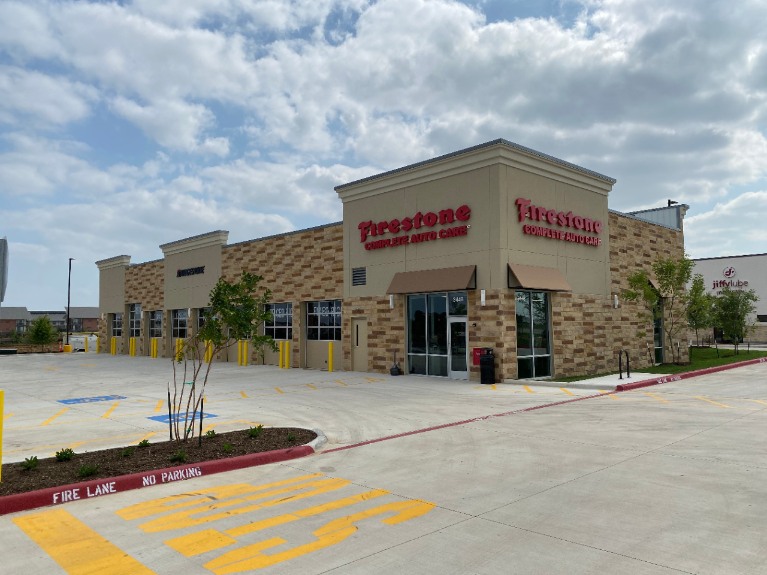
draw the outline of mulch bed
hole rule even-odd
[[[218,434],[212,438],[203,436],[202,447],[198,447],[198,438],[189,439],[186,444],[166,441],[157,443],[152,443],[145,447],[131,446],[76,454],[70,461],[58,462],[55,457],[40,459],[37,468],[27,471],[17,463],[2,464],[2,480],[0,484],[0,496],[9,495],[97,479],[106,478],[196,463],[300,446],[312,441],[317,435],[310,430],[295,428],[265,428],[257,438],[249,438],[247,429]],[[99,465],[99,471],[87,477],[78,477],[82,465]],[[180,448],[187,454],[185,462],[170,461],[170,456]],[[132,455],[125,457],[121,454],[128,448],[134,448]],[[225,444],[232,445],[231,451],[224,451]],[[289,435],[295,436],[293,440],[288,439]]]

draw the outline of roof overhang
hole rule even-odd
[[[509,264],[508,269],[508,287],[512,288],[533,289],[549,291],[571,292],[572,288],[558,269],[552,268],[514,264]]]
[[[406,272],[400,272],[395,274],[386,294],[399,294],[422,293],[456,291],[476,288],[476,265],[458,267]]]

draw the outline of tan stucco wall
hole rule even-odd
[[[125,267],[112,267],[112,268],[100,270],[99,279],[99,313],[119,313],[123,312],[125,301]]]
[[[209,295],[221,275],[221,246],[207,246],[200,248],[195,248],[179,253],[170,254],[166,256],[164,265],[165,309],[182,309],[206,307],[209,302]],[[188,276],[176,277],[177,270],[201,267],[205,266],[204,273]]]

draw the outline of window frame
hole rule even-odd
[[[342,300],[321,300],[317,301],[307,302],[306,309],[306,337],[307,341],[320,341],[324,342],[333,341],[342,341]],[[328,332],[324,330],[333,330],[333,338],[327,338]],[[330,323],[322,324],[323,318],[326,322],[332,319],[332,326]],[[333,304],[326,307],[324,309],[322,304]],[[320,311],[311,311],[316,308]],[[323,337],[323,331],[325,331],[325,337]]]
[[[176,309],[171,311],[171,335],[173,339],[187,339],[188,335],[188,313],[187,309]],[[182,313],[184,317],[180,317]],[[181,323],[183,320],[183,328]],[[183,336],[181,334],[183,329]]]
[[[139,338],[141,334],[141,303],[134,303],[129,305],[129,322],[128,329],[129,337],[134,338]]]
[[[123,314],[118,312],[119,313],[113,313],[111,319],[111,337],[122,337],[122,319]]]
[[[281,302],[279,303],[273,303],[265,304],[265,311],[268,311],[272,316],[272,320],[264,320],[264,335],[271,337],[276,341],[292,341],[293,337],[293,306],[292,302]],[[275,320],[278,316],[286,318],[286,323],[278,325]],[[276,336],[279,330],[286,330],[286,337],[282,338]],[[273,309],[285,309],[285,313],[281,314],[274,314]]]

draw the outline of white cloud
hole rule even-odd
[[[90,111],[90,103],[99,97],[96,89],[78,82],[72,82],[64,78],[51,76],[10,66],[0,66],[0,122],[16,125],[23,123],[38,123],[44,127],[48,124],[63,124],[86,117]]]
[[[727,202],[719,203],[710,211],[687,218],[684,223],[686,247],[693,257],[706,257],[765,252],[764,247],[767,243],[767,229],[764,225],[764,217],[767,212],[767,190],[756,192],[747,192]]]

